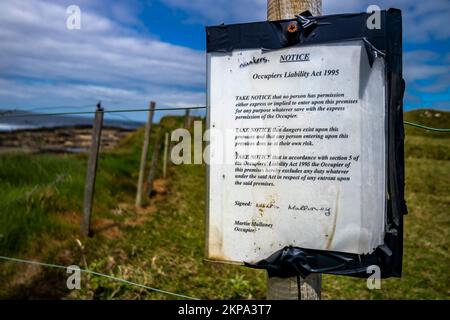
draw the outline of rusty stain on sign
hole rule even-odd
[[[332,226],[331,231],[328,237],[326,246],[326,250],[330,250],[334,237],[336,229],[337,219],[339,212],[339,207],[340,193],[340,189],[339,185],[337,191],[336,196],[336,200],[334,217]]]
[[[384,62],[380,56],[371,68],[361,52],[366,50],[361,39],[339,43],[286,48],[262,53],[260,49],[237,50],[225,55],[219,52],[208,53],[208,103],[210,122],[220,132],[233,132],[232,143],[211,142],[212,150],[220,150],[221,154],[239,154],[232,162],[216,162],[216,158],[210,156],[208,198],[208,224],[211,244],[206,255],[211,259],[239,262],[259,261],[285,246],[294,245],[305,249],[328,250],[365,255],[382,242],[382,223],[368,226],[364,223],[382,215],[385,190],[385,174],[379,169],[384,159],[372,154],[383,154],[385,114]],[[331,103],[323,112],[317,112],[318,106],[294,108],[292,103],[325,104],[327,98]],[[362,97],[359,96],[361,71],[369,73],[369,80]],[[237,68],[244,61],[259,61],[263,55],[267,63],[252,63],[246,68]],[[264,136],[273,143],[281,141],[270,148],[268,143],[258,144],[258,135]],[[367,244],[359,245],[356,240],[363,234],[368,239]],[[248,110],[256,110],[251,118],[245,114]],[[306,54],[311,58],[307,61],[298,57]],[[349,155],[365,161],[348,160]],[[298,71],[300,62],[307,73]],[[247,100],[261,108],[247,106]],[[286,64],[283,56],[293,57]],[[327,73],[315,71],[326,67]],[[364,221],[359,217],[364,208]],[[273,108],[262,107],[273,103]],[[251,175],[245,172],[257,172]],[[249,133],[241,136],[240,132]]]

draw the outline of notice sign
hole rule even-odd
[[[298,46],[269,51],[258,49],[239,49],[226,53],[208,52],[208,114],[210,131],[208,189],[208,216],[207,255],[209,259],[239,263],[260,261],[285,246],[360,254],[370,254],[384,242],[386,205],[386,114],[385,61],[380,55],[370,60],[363,39],[330,43]]]

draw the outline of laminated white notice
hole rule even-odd
[[[258,50],[234,50],[231,54],[208,53],[208,115],[210,140],[208,150],[208,182],[207,257],[212,260],[240,263],[258,261],[287,246],[361,254],[372,253],[376,247],[383,244],[386,206],[386,125],[385,63],[382,57],[376,57],[371,66],[363,41],[348,41],[338,43],[295,47],[265,52]]]

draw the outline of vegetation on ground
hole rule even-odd
[[[155,193],[142,209],[134,208],[134,201],[143,133],[142,129],[126,137],[116,149],[102,152],[99,161],[93,216],[94,237],[90,238],[79,238],[79,227],[81,216],[87,155],[0,154],[0,255],[81,267],[161,289],[204,299],[265,299],[266,272],[233,265],[215,264],[204,261],[205,199],[205,169],[203,165],[169,166],[168,178],[155,181]],[[450,146],[448,133],[437,133],[406,126],[405,152],[406,174],[406,197],[409,213],[405,218],[405,230],[403,276],[382,281],[382,290],[368,290],[364,279],[324,275],[322,296],[326,299],[448,299],[450,295],[450,280],[447,268],[450,264],[449,244],[450,218]],[[81,290],[69,291],[66,286],[67,273],[61,270],[0,261],[0,298],[122,299],[171,299],[175,297],[92,275],[83,275]],[[434,127],[450,128],[450,112],[418,110],[405,113],[405,119]],[[161,123],[167,131],[182,126],[182,119],[167,117]],[[153,142],[159,126],[155,126],[152,137]]]

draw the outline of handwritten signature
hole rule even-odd
[[[308,211],[313,212],[322,213],[326,216],[330,216],[331,214],[331,208],[329,207],[320,207],[304,205],[296,206],[298,205],[293,205],[289,204],[288,209],[288,210],[301,211]]]

